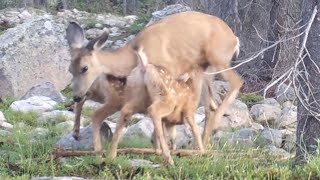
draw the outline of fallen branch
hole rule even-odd
[[[66,157],[81,156],[96,155],[100,155],[105,156],[107,152],[103,151],[101,152],[93,151],[73,150],[67,150],[60,147],[53,147],[53,152],[54,150],[53,157],[55,159],[61,157]],[[147,148],[128,148],[124,149],[118,149],[117,152],[119,154],[154,154],[161,155],[161,150],[156,151],[155,149]],[[202,153],[198,150],[176,149],[178,150],[171,151],[172,156],[173,155],[182,156],[188,156],[206,154],[212,153],[215,151],[206,151]]]

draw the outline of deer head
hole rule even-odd
[[[102,47],[103,47],[107,40],[109,33],[105,32],[97,38],[89,41],[85,38],[84,31],[80,26],[80,25],[75,22],[71,22],[67,28],[66,33],[66,38],[70,48],[71,62],[69,67],[69,71],[73,77],[71,83],[74,95],[74,101],[79,102],[87,95],[88,91],[95,80],[103,73],[102,66],[97,58],[97,54]]]

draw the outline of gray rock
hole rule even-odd
[[[128,160],[131,166],[134,167],[142,167],[147,166],[155,168],[160,167],[160,165],[159,164],[155,164],[152,162],[147,160],[141,159],[130,159]]]
[[[0,122],[6,122],[7,121],[3,113],[0,111]]]
[[[72,135],[72,132],[62,137],[56,144],[61,147],[65,149],[84,150],[93,150],[92,132],[92,128],[91,125],[85,127],[80,129],[80,139],[76,141]],[[104,146],[107,141],[111,141],[112,137],[112,133],[110,127],[105,123],[103,123],[100,132],[102,136],[103,144]]]
[[[274,121],[280,116],[281,110],[279,107],[273,105],[267,104],[256,104],[251,107],[250,114],[253,120],[264,125],[274,125]]]
[[[241,129],[237,131],[233,132],[235,133],[230,133],[228,137],[228,141],[227,141],[229,145],[234,146],[246,147],[250,147],[254,146],[254,141],[256,137],[257,133],[257,131],[253,129],[247,128],[243,129]]]
[[[233,133],[225,131],[219,130],[212,136],[211,140],[212,142],[212,144],[217,145],[215,144],[221,145],[225,145],[227,143],[229,135]]]
[[[101,35],[104,31],[96,28],[93,28],[89,29],[85,31],[86,37],[91,39],[94,38],[95,38]]]
[[[16,101],[11,104],[9,108],[14,111],[29,112],[37,112],[39,113],[47,111],[53,110],[57,104],[58,103],[54,101],[47,97],[41,96],[33,96],[33,97],[23,100]]]
[[[83,106],[83,108],[88,108],[96,110],[97,109],[101,107],[102,107],[103,103],[102,105],[101,103],[90,100],[89,100],[85,101],[85,102]]]
[[[282,141],[282,132],[280,130],[268,128],[264,128],[266,129],[263,129],[257,138],[255,142],[258,146],[263,147],[267,146],[268,145],[273,145],[277,147],[281,147]]]
[[[130,15],[123,17],[128,21],[126,22],[130,25],[132,24],[137,20],[138,20],[139,17],[135,15]]]
[[[289,158],[291,156],[290,153],[289,153],[283,149],[277,147],[273,145],[268,145],[264,150],[270,155],[278,157],[287,158]]]
[[[89,180],[91,179],[80,178],[82,177],[68,176],[60,176],[56,177],[32,177],[31,180]]]
[[[187,11],[191,11],[191,8],[187,6],[185,6],[181,4],[173,4],[175,5],[170,5],[161,10],[153,12],[150,20],[146,26],[148,26],[159,20],[163,19],[163,18],[176,13]]]
[[[38,123],[41,124],[45,124],[49,123],[52,124],[56,124],[61,122],[70,121],[74,121],[75,117],[75,114],[73,112],[67,111],[57,110],[56,110],[49,112],[45,112],[40,115],[37,120]],[[84,120],[84,119],[82,116],[80,119],[80,123],[82,124]]]
[[[255,130],[259,130],[257,131],[262,130],[264,129],[263,125],[262,125],[258,123],[253,122],[252,124],[251,122],[251,128]]]
[[[295,129],[297,126],[297,107],[293,105],[289,106],[285,106],[282,111],[279,118],[277,120],[276,118],[275,124],[277,128],[284,129]]]
[[[258,103],[259,104],[268,104],[276,107],[281,108],[281,106],[277,100],[273,98],[267,98],[263,100]]]
[[[71,75],[68,71],[68,67],[70,63],[70,56],[67,43],[65,37],[65,26],[62,24],[56,23],[52,18],[43,16],[44,17],[37,18],[9,29],[0,35],[0,84],[5,86],[0,87],[0,96],[4,97],[7,96],[18,98],[25,94],[28,90],[37,85],[47,82],[52,82],[59,92],[66,87],[70,83]]]
[[[134,137],[132,136],[139,137],[145,137],[151,139],[154,128],[152,120],[148,117],[146,117],[144,118],[135,124],[127,128],[126,132],[124,133],[123,138],[130,137]]]
[[[284,144],[283,148],[287,151],[290,152],[294,152],[296,148],[296,135],[295,133],[291,133],[286,135],[285,136],[284,140]]]
[[[40,85],[37,85],[33,87],[24,95],[19,99],[22,100],[27,99],[34,96],[44,96],[48,97],[57,102],[61,102],[65,101],[66,98],[55,88],[54,84],[50,82],[47,82]]]
[[[74,121],[69,121],[71,120],[63,122],[57,124],[56,127],[60,133],[61,132],[62,134],[66,134],[70,132],[71,131],[72,131],[74,125]]]
[[[11,135],[12,133],[9,131],[0,129],[0,137],[7,137]]]
[[[99,23],[97,23],[96,22],[95,27],[99,29],[103,28],[103,25]]]
[[[237,128],[244,127],[248,125],[250,123],[251,119],[249,113],[249,111],[247,105],[242,102],[241,101],[236,99],[232,104],[227,110],[221,121],[220,128],[224,129]]]
[[[294,89],[295,88],[289,87],[289,86],[285,84],[281,84],[276,90],[276,96],[278,101],[282,102],[287,100],[292,101],[294,101],[296,99],[296,95]]]
[[[4,129],[9,130],[13,128],[13,125],[9,123],[4,121],[0,121],[0,129]]]
[[[229,84],[227,82],[223,81],[213,81],[214,97],[215,103],[216,101],[219,105],[220,104],[227,93],[229,89]]]

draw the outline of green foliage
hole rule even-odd
[[[140,32],[145,26],[148,22],[149,19],[148,16],[143,16],[141,17],[134,22],[128,29],[128,33],[131,34],[136,34]]]
[[[80,22],[80,23],[85,25],[87,29],[94,28],[95,26],[98,22],[95,18],[85,18],[87,19],[82,19]]]
[[[245,94],[241,94],[239,98],[241,101],[250,106],[251,105],[252,105],[262,100],[263,100],[263,96],[255,94],[256,93],[249,93]]]

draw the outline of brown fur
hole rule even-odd
[[[142,73],[143,79],[146,86],[148,94],[151,100],[151,104],[148,108],[148,112],[152,119],[155,129],[154,141],[157,149],[161,146],[163,155],[166,161],[173,164],[169,149],[165,140],[163,125],[168,131],[173,141],[173,151],[175,148],[175,125],[178,124],[188,123],[192,130],[195,138],[201,151],[204,151],[203,145],[198,125],[196,123],[194,117],[198,104],[201,91],[202,79],[202,70],[195,70],[189,73],[189,79],[185,82],[181,80],[179,81],[173,78],[165,68],[150,64],[142,49],[140,49],[138,53],[141,61],[138,67]]]
[[[92,50],[88,51],[83,49],[84,36],[83,31],[79,31],[79,28],[70,28],[73,35],[68,38],[68,42],[74,51],[77,49],[82,51],[82,56],[72,56],[74,57],[70,66],[70,71],[73,75],[74,91],[75,95],[83,98],[96,78],[102,74],[111,74],[118,77],[123,77],[128,76],[127,85],[125,88],[125,103],[121,110],[121,116],[117,123],[116,131],[113,137],[111,152],[112,157],[116,157],[116,150],[120,135],[125,123],[134,112],[143,112],[147,107],[150,102],[144,100],[148,98],[144,81],[132,70],[137,64],[137,57],[134,52],[134,48],[143,46],[145,52],[150,64],[165,68],[173,78],[178,78],[184,74],[191,72],[195,69],[213,66],[218,71],[223,70],[230,67],[231,60],[234,55],[238,53],[239,47],[239,40],[225,22],[216,17],[197,12],[182,12],[168,17],[144,29],[129,43],[126,46],[115,51],[101,51],[102,45],[108,35],[106,32],[100,37],[88,44]],[[226,109],[233,101],[242,85],[242,81],[238,74],[233,70],[229,70],[221,73],[225,80],[230,83],[230,90],[223,101],[214,114],[206,123],[205,130],[203,136],[203,140],[206,144],[211,131],[218,128],[219,122]],[[104,106],[93,114],[93,121],[101,122],[107,115],[108,107]],[[96,150],[102,150],[97,145]],[[89,70],[83,72],[84,67]]]

